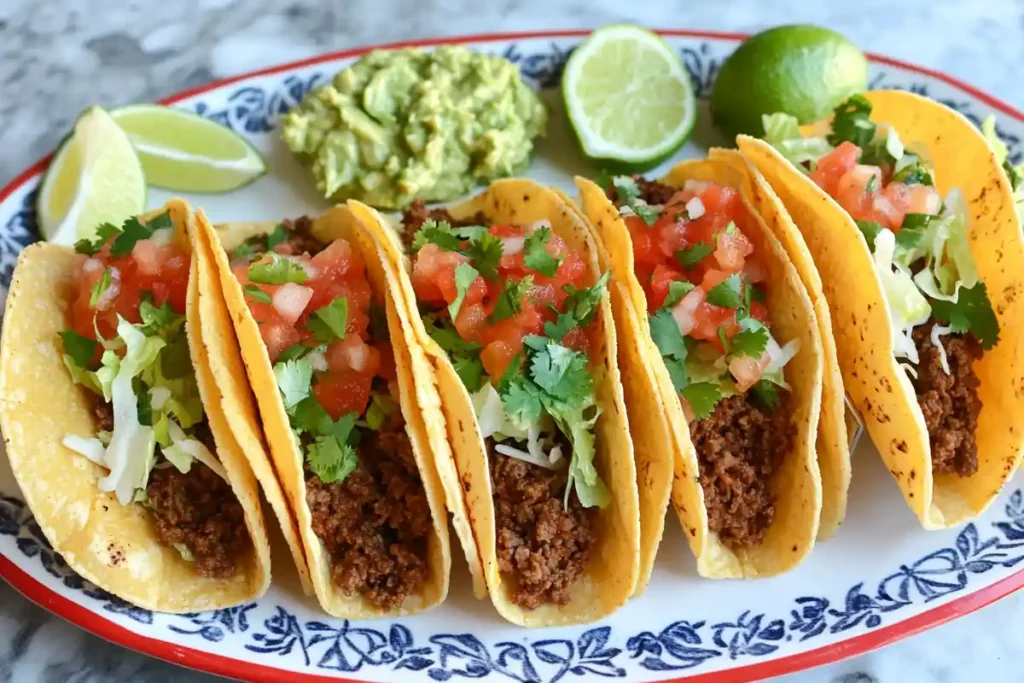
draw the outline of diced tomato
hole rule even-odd
[[[301,341],[300,335],[294,326],[282,320],[278,319],[260,324],[260,333],[268,352],[270,360],[273,364],[284,350]]]
[[[658,310],[663,306],[668,294],[670,284],[675,281],[686,281],[685,275],[680,271],[670,267],[662,265],[657,265],[651,277],[648,294],[648,310],[653,313]]]
[[[315,397],[329,415],[335,420],[351,412],[355,412],[361,415],[365,411],[369,398],[373,375],[349,370],[344,370],[321,374],[312,388]]]
[[[834,197],[840,178],[856,165],[861,155],[861,149],[849,141],[844,141],[832,152],[819,159],[815,169],[810,175],[811,179],[829,194]]]
[[[714,255],[716,261],[722,269],[731,273],[737,273],[743,270],[746,257],[753,253],[754,248],[751,242],[737,227],[731,230],[724,230],[718,233]]]
[[[460,309],[457,317],[454,322],[456,329],[462,338],[471,341],[476,341],[480,339],[483,332],[488,323],[486,310],[482,304],[478,303],[468,305],[464,303]]]
[[[719,214],[729,216],[731,221],[731,215],[739,213],[742,209],[742,202],[736,189],[716,183],[711,183],[698,194],[705,208],[705,215],[713,216]]]
[[[722,270],[718,270],[710,269],[705,272],[702,280],[700,286],[706,293],[722,282],[729,278],[732,273]]]
[[[729,367],[731,373],[735,379],[737,384],[737,388],[742,392],[746,391],[760,380],[766,367],[770,361],[768,354],[764,353],[759,358],[741,357],[735,357],[730,360]]]
[[[730,338],[740,330],[739,326],[736,320],[734,309],[723,308],[705,302],[698,307],[694,314],[696,324],[690,334],[693,338],[710,342],[716,346],[720,351],[724,351],[719,338],[719,329],[721,328],[726,339]]]
[[[590,347],[590,341],[586,332],[582,329],[578,327],[574,327],[566,333],[561,342],[566,347],[583,353],[589,355]]]
[[[347,240],[339,239],[334,241],[323,250],[312,257],[311,262],[317,279],[337,279],[346,278],[351,279],[350,274],[354,275],[356,280],[365,280],[365,265],[360,254],[351,245]]]
[[[630,234],[636,267],[648,266],[652,267],[662,262],[662,255],[656,248],[653,229],[637,216],[630,216],[625,219],[625,223]]]
[[[511,360],[521,352],[521,341],[518,345],[503,341],[494,341],[483,348],[480,358],[486,372],[495,383],[503,376]]]

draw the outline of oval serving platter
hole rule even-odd
[[[284,542],[275,543],[274,581],[268,593],[257,602],[214,612],[179,615],[154,613],[128,605],[76,576],[48,545],[20,495],[4,455],[0,455],[0,575],[31,600],[101,637],[178,664],[245,680],[331,680],[408,682],[474,679],[544,683],[602,678],[636,681],[743,681],[784,674],[865,652],[961,616],[1024,587],[1024,476],[1017,474],[983,517],[959,529],[925,533],[907,508],[868,439],[856,449],[848,518],[835,538],[818,546],[808,561],[789,574],[775,579],[739,582],[700,580],[678,524],[670,518],[651,584],[645,594],[602,622],[584,627],[526,630],[502,622],[488,601],[474,601],[467,571],[456,555],[452,594],[444,605],[421,616],[394,621],[349,621],[330,618],[301,593]],[[248,74],[177,95],[166,101],[217,121],[248,137],[267,159],[272,172],[243,189],[224,195],[187,196],[215,221],[254,220],[316,212],[328,208],[275,134],[276,121],[308,92],[371,48],[361,48]],[[551,126],[527,175],[575,194],[572,175],[597,173],[582,160],[562,111],[558,85],[565,58],[586,32],[550,32],[463,37],[403,44],[427,47],[455,43],[509,58],[544,94],[553,111]],[[1024,114],[950,77],[883,57],[871,56],[871,86],[909,89],[944,102],[976,122],[993,113],[1015,164],[1024,156]],[[692,139],[664,169],[680,158],[700,156],[709,145],[728,143],[711,130],[705,101],[719,65],[745,35],[664,30],[665,38],[682,56],[702,100],[701,119]],[[46,158],[0,190],[0,294],[5,294],[18,251],[37,239],[33,205]],[[161,205],[171,194],[152,189],[148,204]]]

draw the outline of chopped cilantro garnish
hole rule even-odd
[[[982,345],[983,349],[990,350],[999,340],[999,325],[987,296],[985,285],[979,282],[974,287],[959,289],[957,302],[931,300],[932,315],[939,321],[951,327],[954,333],[972,333]]]
[[[60,332],[64,353],[72,359],[77,366],[88,369],[92,366],[96,351],[99,345],[97,341],[85,337],[69,329]]]
[[[448,308],[451,319],[456,321],[466,294],[469,288],[480,274],[475,268],[468,263],[462,262],[455,269],[454,276],[457,294],[455,299]]]
[[[596,314],[601,298],[604,295],[609,277],[609,273],[605,272],[592,286],[579,289],[570,284],[562,288],[568,295],[564,302],[564,308],[566,313],[573,316],[578,326],[585,327],[591,322]]]
[[[866,184],[864,189],[865,194],[870,194],[874,193],[878,189],[880,181],[877,175],[872,175]]]
[[[717,384],[707,382],[690,383],[681,391],[682,397],[687,400],[693,412],[695,419],[703,419],[709,416],[714,410],[715,406],[723,397]]]
[[[925,237],[925,232],[928,226],[935,217],[928,214],[919,214],[909,213],[905,215],[902,226],[895,235],[895,241],[898,246],[908,250],[916,248],[920,246]]]
[[[743,289],[743,281],[739,274],[732,274],[720,283],[712,288],[707,294],[707,303],[724,308],[738,308],[743,301],[742,291]]]
[[[751,389],[756,400],[757,400],[768,409],[773,411],[778,405],[778,395],[776,385],[766,379],[761,379]]]
[[[587,369],[587,357],[583,354],[554,343],[548,343],[545,348],[533,354],[530,365],[530,373],[534,382],[542,389],[550,395],[561,401],[572,402],[580,400],[580,396],[586,396],[592,394],[592,381]]]
[[[298,432],[304,432],[315,435],[325,433],[333,425],[333,421],[314,395],[310,394],[293,406],[289,411],[291,427]]]
[[[927,186],[934,186],[934,182],[931,174],[919,160],[895,173],[893,177],[893,182],[900,182],[908,185],[913,184],[919,184]]]
[[[77,241],[74,246],[76,252],[86,254],[91,256],[98,252],[103,246],[109,238],[120,233],[120,229],[108,221],[99,225],[97,229],[95,238],[92,240],[85,239]]]
[[[122,226],[120,234],[115,238],[110,247],[110,254],[112,258],[120,258],[126,256],[131,253],[135,245],[138,241],[147,239],[152,236],[153,230],[149,225],[144,224],[136,217],[131,217],[125,221]]]
[[[345,339],[348,316],[348,306],[347,297],[337,297],[328,304],[314,311],[307,323],[307,329],[312,332],[318,341],[326,344],[338,339]]]
[[[474,342],[463,340],[453,327],[451,321],[441,319],[433,315],[425,317],[424,322],[428,333],[435,342],[447,353],[457,373],[469,392],[475,392],[482,386],[483,368],[480,358],[481,345]]]
[[[714,246],[701,242],[675,252],[675,258],[683,268],[689,270],[697,265],[714,251]]]
[[[253,255],[256,251],[254,246],[248,242],[245,242],[236,247],[232,254],[232,258],[238,257],[247,258]]]
[[[274,367],[274,373],[277,384],[282,396],[286,410],[290,410],[311,394],[312,364],[307,358],[276,363]]]
[[[675,319],[669,311],[663,309],[657,312],[649,318],[649,325],[653,341],[663,356],[685,359],[687,355],[687,350],[684,338]]]
[[[456,373],[470,393],[478,391],[483,384],[484,371],[482,363],[479,357],[462,356],[452,358],[453,366]]]
[[[455,234],[450,224],[446,221],[436,221],[428,218],[422,225],[415,235],[413,241],[413,252],[418,251],[427,244],[436,244],[442,251],[460,251],[463,240]]]
[[[301,343],[296,343],[282,351],[277,358],[277,362],[280,363],[291,360],[295,360],[304,356],[308,353],[314,350],[315,347],[311,347]]]
[[[92,287],[89,304],[91,308],[95,308],[99,300],[102,296],[113,284],[111,267],[106,267],[103,272],[100,279]]]
[[[466,253],[477,272],[489,281],[497,278],[497,269],[503,254],[503,245],[501,239],[487,232],[483,232],[471,241]]]
[[[639,197],[640,193],[638,186],[635,180],[628,176],[617,176],[612,181],[617,193],[620,203],[627,206],[649,226],[654,224],[659,218],[659,212],[651,208],[645,203],[641,202]]]
[[[288,240],[288,232],[283,224],[278,224],[266,238],[266,246],[268,250]]]
[[[271,296],[266,292],[256,285],[248,284],[243,287],[244,294],[248,297],[258,302],[266,304],[270,304],[272,300]]]
[[[307,274],[301,265],[276,253],[270,252],[270,262],[259,262],[249,266],[247,273],[248,278],[251,282],[260,284],[281,285],[289,282],[299,284],[306,282]]]
[[[358,461],[355,449],[343,440],[333,436],[322,436],[307,447],[307,461],[313,473],[320,478],[323,483],[332,483],[344,481],[357,467]]]
[[[719,326],[717,329],[717,337],[724,351],[728,354],[731,352],[731,347],[729,338],[726,335],[726,331],[724,326]]]
[[[664,308],[672,308],[689,292],[695,288],[693,284],[687,281],[673,281],[669,283],[668,292],[664,304]]]
[[[144,326],[143,331],[147,334],[158,334],[165,337],[177,330],[170,329],[176,326],[180,328],[185,322],[185,318],[173,310],[167,300],[159,307],[152,304],[152,296],[150,292],[144,292],[141,298],[139,311],[140,317]]]
[[[527,276],[518,281],[506,280],[503,284],[502,289],[496,300],[493,312],[489,319],[492,324],[512,317],[521,311],[521,300],[533,286],[533,276]]]
[[[1020,169],[1020,167],[1013,166],[1008,158],[1003,160],[1002,168],[1006,173],[1010,181],[1012,190],[1016,192],[1024,182],[1024,175]]]
[[[760,358],[766,349],[770,336],[768,331],[762,324],[758,323],[749,329],[745,329],[733,335],[730,340],[730,353],[734,356],[743,357]]]
[[[828,143],[834,146],[839,146],[843,141],[848,141],[864,149],[870,144],[875,135],[876,125],[870,121],[870,114],[872,110],[872,105],[863,95],[854,94],[835,108],[832,124],[832,131],[827,137]]]
[[[577,328],[577,321],[570,313],[559,313],[554,323],[550,322],[546,322],[544,326],[544,334],[555,341],[561,341],[570,330]]]
[[[542,275],[549,277],[555,277],[562,260],[548,253],[547,248],[551,235],[551,229],[547,227],[542,227],[526,237],[524,245],[524,266]]]
[[[137,415],[140,424],[146,426],[152,426],[152,397],[150,389],[144,385],[139,378],[135,378],[134,386],[137,399]]]
[[[856,224],[863,235],[868,245],[870,251],[873,253],[875,248],[875,240],[880,231],[886,229],[878,223],[873,221],[855,220]]]

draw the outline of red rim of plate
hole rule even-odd
[[[284,673],[294,680],[312,683],[362,683],[356,680],[312,674],[252,663],[240,659],[193,649],[136,633],[113,622],[45,586],[4,556],[0,555],[0,576],[31,601],[91,633],[114,643],[169,662],[201,671],[252,681],[278,681]],[[758,680],[812,668],[868,652],[932,628],[979,609],[1024,587],[1024,569],[987,587],[896,623],[835,643],[804,652],[725,670],[665,680],[661,682],[729,683]],[[584,37],[590,30],[553,30],[528,32],[472,35],[408,41],[350,49],[292,62],[223,79],[160,100],[160,104],[170,104],[249,78],[283,72],[320,63],[359,56],[375,48],[428,47],[449,44],[493,42],[543,38]],[[1024,112],[947,74],[869,52],[870,61],[918,73],[946,83],[999,111],[1024,122]],[[45,170],[52,154],[40,160],[0,190],[0,202]],[[750,34],[709,31],[658,29],[661,35],[741,41]]]

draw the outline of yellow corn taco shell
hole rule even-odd
[[[422,350],[407,343],[408,313],[395,294],[388,262],[370,231],[363,227],[344,205],[333,208],[313,222],[312,233],[325,243],[341,238],[346,239],[363,257],[375,296],[385,304],[400,386],[399,401],[433,518],[433,534],[428,543],[429,578],[418,594],[408,596],[396,610],[383,611],[363,596],[346,596],[330,579],[330,559],[312,527],[311,512],[307,504],[302,455],[296,445],[268,355],[257,324],[246,303],[242,287],[231,271],[226,250],[232,250],[251,236],[270,233],[277,224],[229,224],[214,229],[200,213],[198,223],[209,250],[219,283],[212,295],[222,296],[227,307],[210,310],[210,321],[219,330],[233,330],[233,334],[220,334],[220,342],[211,348],[212,366],[227,382],[252,386],[269,453],[263,477],[271,484],[264,489],[267,496],[284,496],[294,521],[293,552],[297,565],[303,555],[316,597],[327,613],[343,618],[366,618],[415,614],[440,604],[448,593],[450,568],[450,551],[443,492],[421,411],[440,403],[433,384],[414,381],[412,356],[422,355]],[[231,424],[242,438],[258,442],[257,423],[248,419]]]
[[[186,330],[202,402],[216,445],[216,454],[243,509],[252,547],[230,580],[201,577],[178,551],[161,543],[146,510],[139,504],[121,505],[112,493],[101,492],[96,483],[107,471],[62,446],[65,433],[94,434],[96,429],[92,407],[82,388],[75,385],[63,362],[57,334],[67,327],[73,289],[72,266],[75,255],[71,248],[45,243],[29,246],[19,258],[6,306],[0,355],[0,420],[11,466],[25,499],[51,545],[79,575],[132,604],[155,611],[190,612],[222,608],[252,600],[264,594],[270,582],[270,552],[256,480],[239,445],[228,428],[218,389],[209,371],[206,344],[198,325],[198,275],[195,258],[190,269],[186,308]],[[190,206],[174,199],[161,210],[170,212],[177,240],[196,242]]]
[[[439,440],[447,439],[452,444],[449,459],[439,458],[438,465],[454,523],[472,572],[477,598],[487,593],[500,614],[513,623],[530,627],[562,625],[591,622],[612,613],[634,593],[639,574],[640,530],[635,467],[617,361],[617,340],[608,299],[603,300],[596,321],[603,344],[596,350],[594,384],[603,412],[597,422],[595,466],[612,494],[612,502],[598,514],[597,547],[586,571],[571,589],[571,600],[566,606],[544,605],[528,611],[510,601],[511,586],[500,576],[496,548],[495,515],[486,449],[478,427],[470,397],[444,351],[429,336],[419,316],[416,300],[407,272],[409,264],[396,235],[379,213],[353,200],[349,204],[364,223],[376,225],[381,244],[385,245],[398,274],[396,289],[402,294],[410,320],[408,344],[425,349],[427,365],[421,367],[422,374],[436,378],[441,398],[439,409],[423,411],[433,440],[438,441],[437,453],[444,452]],[[547,219],[553,230],[586,260],[592,274],[599,273],[596,249],[588,230],[575,211],[551,191],[527,179],[499,180],[471,200],[447,208],[455,218],[484,213],[491,222],[522,224]]]
[[[792,392],[791,417],[795,430],[794,446],[771,481],[776,500],[776,517],[761,543],[731,550],[709,528],[697,458],[682,409],[667,369],[648,329],[646,295],[634,272],[632,241],[618,211],[599,186],[585,179],[576,177],[583,208],[614,278],[625,284],[630,301],[615,319],[621,336],[640,339],[645,350],[637,365],[623,367],[623,372],[635,378],[651,378],[636,382],[650,402],[663,404],[661,410],[653,412],[635,410],[630,416],[634,440],[664,441],[664,423],[669,425],[669,441],[661,447],[674,454],[675,474],[671,499],[697,561],[698,573],[709,578],[751,578],[775,575],[793,568],[811,552],[818,532],[822,495],[821,480],[814,447],[819,422],[823,366],[821,343],[811,301],[783,247],[764,221],[783,219],[784,215],[758,204],[750,206],[756,194],[749,174],[727,162],[707,161],[686,161],[673,168],[661,182],[681,188],[688,179],[713,181],[739,190],[761,229],[759,234],[748,235],[768,267],[767,305],[773,321],[772,330],[781,343],[799,339],[800,350],[784,370]]]
[[[1000,341],[974,364],[982,406],[976,433],[979,467],[976,473],[964,479],[954,474],[933,475],[930,444],[925,421],[910,380],[892,354],[894,333],[887,303],[867,243],[851,217],[831,197],[763,141],[741,135],[736,139],[743,154],[753,162],[772,186],[798,225],[819,274],[831,314],[840,364],[846,389],[905,499],[926,530],[948,527],[978,516],[991,502],[1019,463],[1024,434],[1018,420],[1024,412],[1024,328],[1019,324],[1024,312],[1024,246],[1008,180],[980,132],[961,115],[933,101],[906,92],[874,91],[864,94],[873,106],[872,119],[891,125],[903,140],[924,146],[933,164],[935,184],[943,195],[955,187],[964,194],[970,218],[968,245],[1000,326]],[[797,260],[798,267],[809,271],[811,264]]]

